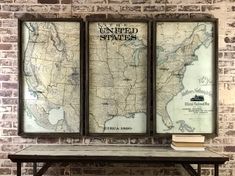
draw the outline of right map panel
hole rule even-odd
[[[215,37],[216,26],[214,21],[206,22],[202,21],[188,22],[169,21],[165,22],[160,21],[155,23],[156,27],[155,33],[156,37],[155,72],[155,93],[156,97],[155,106],[155,117],[156,133],[214,133],[215,129],[216,107],[216,71],[216,52],[217,45]]]

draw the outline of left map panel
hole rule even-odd
[[[20,83],[20,101],[19,108],[20,112],[19,123],[19,134],[51,134],[80,133],[81,99],[81,94],[80,90],[82,77],[81,74],[81,49],[80,45],[81,41],[80,37],[81,29],[81,22],[72,20],[65,21],[61,20],[49,20],[45,21],[20,21],[20,41],[19,45],[20,53],[20,59],[19,63],[20,69],[19,79]]]

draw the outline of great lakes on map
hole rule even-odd
[[[22,49],[22,60],[23,92],[24,114],[23,124],[24,132],[33,133],[52,133],[50,132],[57,133],[65,132],[70,133],[80,133],[80,22],[68,22],[56,21],[52,22],[48,21],[26,21],[22,23],[22,38],[23,42]]]
[[[156,25],[156,101],[156,133],[209,133],[213,132],[214,105],[214,98],[213,100],[215,82],[214,79],[214,64],[213,49],[214,45],[213,30],[213,23],[209,22],[157,22]]]
[[[147,23],[131,22],[90,22],[89,27],[89,133],[146,133],[147,115],[147,35]]]

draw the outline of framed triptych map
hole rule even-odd
[[[155,96],[153,100],[153,114],[155,129],[155,133],[162,134],[171,133],[185,133],[194,134],[198,133],[203,134],[212,134],[216,133],[217,99],[217,36],[217,19],[195,20],[158,20],[154,22],[154,30],[153,34],[154,42],[153,57],[154,55],[153,74],[153,95]]]
[[[86,111],[86,134],[107,134],[132,134],[141,135],[149,133],[149,114],[150,100],[149,96],[150,82],[150,70],[149,66],[150,62],[149,53],[150,46],[149,33],[149,22],[144,20],[125,20],[116,19],[112,20],[88,20],[86,27],[87,36],[86,39],[87,43],[86,74],[86,105],[85,103]]]
[[[87,18],[85,23],[80,19],[19,19],[19,41],[18,45],[19,51],[19,135],[45,135],[72,136],[87,135],[140,136],[178,134],[200,134],[211,135],[217,133],[217,90],[218,24],[217,19],[184,19],[180,20],[166,19],[151,20],[143,19],[95,19]]]
[[[19,83],[19,135],[51,135],[72,134],[77,135],[81,134],[82,118],[80,118],[83,113],[82,107],[83,91],[83,80],[82,67],[83,63],[82,46],[83,41],[82,38],[83,24],[81,20],[75,19],[53,19],[29,20],[19,19]]]

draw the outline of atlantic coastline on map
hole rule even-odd
[[[89,133],[146,133],[147,114],[146,116],[147,102],[147,23],[125,22],[90,22],[89,27]]]
[[[211,133],[213,130],[213,115],[214,108],[213,97],[214,91],[213,87],[215,86],[213,76],[214,72],[213,47],[213,33],[212,23],[208,22],[158,22],[156,26],[157,45],[156,50],[157,55],[156,58],[156,107],[156,133]]]
[[[52,132],[57,133],[61,132],[76,133],[80,132],[80,23],[76,22],[34,22],[29,21],[22,23],[23,42],[22,49],[23,74],[24,120],[24,131],[31,133],[45,133]]]

